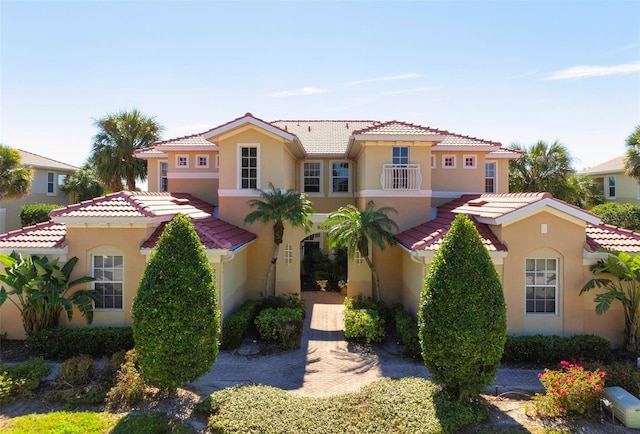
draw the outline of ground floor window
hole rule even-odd
[[[525,266],[525,272],[526,314],[557,314],[558,285],[558,260],[546,258],[527,258]]]
[[[124,284],[123,267],[123,256],[97,255],[93,255],[93,276],[96,280],[94,282],[94,290],[102,296],[102,300],[95,304],[96,309],[123,309],[123,288]]]

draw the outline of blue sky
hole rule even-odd
[[[140,1],[62,1],[0,1],[0,143],[80,166],[90,153],[94,119],[123,109],[135,108],[155,117],[166,128],[164,139],[200,132],[250,112],[263,119],[354,119],[401,120],[509,144],[559,140],[568,147],[579,170],[624,153],[624,140],[640,122],[640,1],[441,2],[288,2]]]

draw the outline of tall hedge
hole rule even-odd
[[[217,292],[211,267],[199,238],[189,218],[178,214],[165,228],[158,242],[156,250],[146,267],[133,304],[133,335],[141,373],[147,382],[170,392],[183,383],[194,380],[210,370],[215,362],[218,352],[220,314],[217,305]]]
[[[425,366],[433,374],[436,381],[442,384],[452,397],[462,401],[478,394],[495,379],[506,340],[506,307],[500,279],[478,232],[473,223],[466,215],[461,214],[456,217],[435,256],[425,280],[425,284],[421,294],[419,313],[420,339]]]
[[[20,218],[22,227],[25,227],[37,224],[37,223],[46,222],[50,220],[49,216],[49,212],[53,210],[61,207],[61,205],[55,204],[33,203],[34,204],[22,205],[21,207]]]

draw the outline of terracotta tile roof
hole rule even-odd
[[[201,218],[191,219],[197,234],[200,238],[203,245],[206,249],[227,249],[232,251],[256,238],[256,235],[238,227],[214,217]],[[163,223],[157,228],[149,238],[145,241],[141,247],[147,249],[154,248],[167,223]]]
[[[593,167],[585,169],[581,174],[591,174],[614,173],[624,172],[624,156],[620,156],[602,163]]]
[[[32,226],[26,227],[0,235],[0,249],[38,249],[43,248],[54,249],[63,247],[65,243],[66,231],[65,225],[50,221]]]
[[[587,225],[586,232],[586,249],[591,252],[603,249],[626,252],[640,252],[640,234],[632,231],[605,224],[601,224],[597,226],[591,225]]]
[[[144,156],[151,155],[165,155],[164,152],[159,150],[152,147],[148,147],[150,148],[138,149],[134,151],[134,155],[146,155]]]
[[[269,123],[272,125],[298,137],[304,148],[310,156],[317,155],[343,155],[346,151],[349,139],[354,130],[361,129],[373,125],[377,121],[367,120],[278,120]]]
[[[500,148],[490,152],[486,155],[487,160],[493,157],[500,157],[511,156],[515,158],[521,157],[522,153],[523,152],[507,148]]]
[[[462,213],[476,216],[484,218],[495,218],[503,216],[533,203],[548,198],[553,198],[552,194],[546,193],[515,193],[495,194],[465,195],[456,201],[449,202],[449,204],[454,203],[458,204],[453,211],[457,213]]]
[[[381,122],[383,123],[377,122],[375,124],[362,129],[353,131],[353,135],[381,135],[385,134],[394,135],[446,135],[451,133],[446,131],[405,122],[393,120],[394,121]]]
[[[33,167],[38,168],[50,169],[68,171],[76,171],[80,168],[71,165],[26,151],[19,149],[15,149],[20,153],[22,164]]]
[[[215,145],[202,137],[203,133],[189,135],[155,142],[151,146],[161,146],[165,145],[180,146],[210,146]],[[139,153],[146,152],[146,148],[145,150],[134,151],[134,153]]]
[[[194,217],[207,217],[213,213],[213,205],[185,193],[134,192],[122,191],[72,205],[52,211],[49,215],[55,219],[56,217],[115,218],[156,217],[160,216],[173,215],[180,213]]]
[[[474,137],[466,136],[453,133],[447,133],[447,137],[437,145],[442,146],[488,146],[486,145],[500,147],[503,145],[499,142],[497,142],[481,139]]]
[[[412,250],[436,251],[440,246],[450,227],[457,214],[454,210],[458,208],[471,198],[480,196],[478,195],[466,195],[458,199],[451,201],[439,207],[436,218],[432,220],[402,232],[395,236],[396,240],[402,245]],[[483,243],[489,251],[507,251],[507,248],[499,240],[487,225],[478,222],[471,218],[483,241]]]

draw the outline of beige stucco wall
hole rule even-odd
[[[627,203],[640,204],[640,200],[638,198],[639,191],[638,186],[638,181],[631,178],[621,173],[617,173],[619,174],[615,174],[616,178],[616,195],[615,199],[604,197],[608,201],[614,201],[620,203]]]
[[[157,159],[153,158],[147,160],[147,191],[152,192],[156,192],[160,191],[160,162],[163,161],[168,163],[168,160],[164,159]]]
[[[412,197],[394,196],[391,192],[390,196],[382,197],[372,197],[362,196],[357,199],[357,206],[359,210],[364,210],[368,201],[373,200],[375,205],[375,209],[386,207],[394,208],[397,213],[390,212],[388,216],[395,221],[399,228],[398,232],[402,232],[415,226],[431,220],[431,197]]]
[[[436,165],[431,170],[431,186],[434,191],[478,192],[484,193],[485,183],[485,159],[483,153],[473,152],[456,152],[434,151]],[[455,156],[456,164],[456,168],[443,168],[443,156],[450,155]],[[476,157],[476,168],[464,168],[464,157],[468,155]]]
[[[229,259],[223,259],[221,263],[217,258],[210,258],[215,275],[218,292],[219,306],[223,319],[227,317],[237,307],[248,298],[257,298],[257,294],[252,294],[248,292],[246,283],[247,269],[247,249],[243,248]]]
[[[169,190],[173,193],[189,193],[194,196],[207,202],[216,205],[219,203],[218,190],[219,179],[169,179]]]

